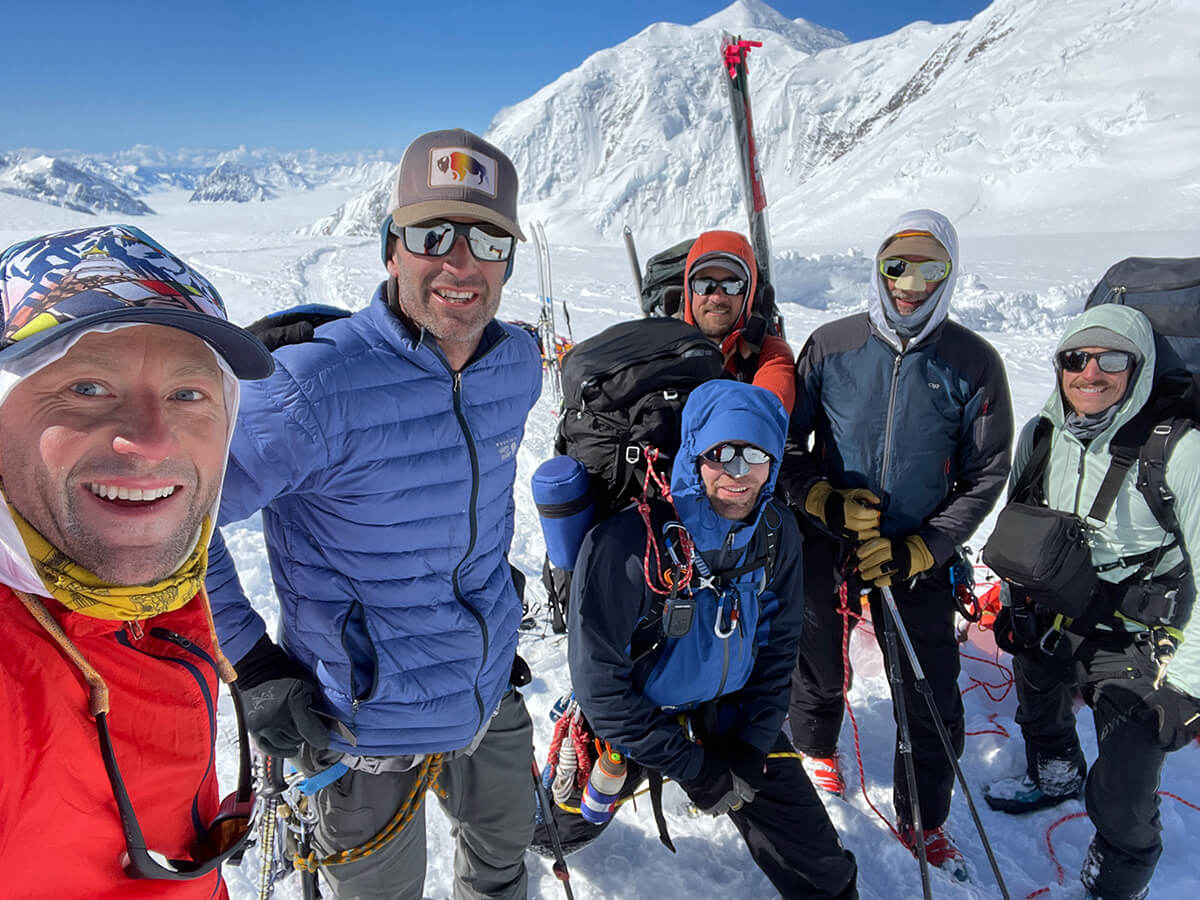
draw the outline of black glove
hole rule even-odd
[[[710,750],[706,750],[701,770],[695,778],[686,782],[680,780],[680,785],[697,808],[703,811],[715,805],[732,787],[732,776],[728,760]]]
[[[326,749],[330,744],[329,730],[317,713],[320,707],[319,692],[310,675],[296,662],[264,635],[235,667],[238,674],[235,684],[242,698],[248,730],[266,754],[283,757],[296,757],[303,743],[317,749]]]
[[[1157,729],[1157,739],[1160,747],[1165,751],[1170,752],[1183,748],[1200,734],[1200,706],[1195,699],[1168,684],[1164,684],[1144,698],[1149,711],[1151,725]]]
[[[751,745],[737,740],[729,755],[730,768],[733,775],[741,779],[756,791],[761,790],[765,782],[765,775],[767,759],[766,753]]]
[[[745,803],[752,802],[757,792],[756,788],[730,769],[730,760],[707,750],[701,771],[694,780],[681,785],[697,809],[715,817],[741,808]]]
[[[246,326],[271,352],[282,346],[310,342],[313,338],[315,328],[334,320],[351,315],[348,311],[336,307],[318,304],[309,304],[269,315]]]

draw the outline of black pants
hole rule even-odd
[[[1149,883],[1162,850],[1158,789],[1166,753],[1158,744],[1157,729],[1142,698],[1150,690],[1152,678],[1144,651],[1124,637],[1094,635],[1085,640],[1069,634],[1050,656],[1035,647],[1013,657],[1019,705],[1017,719],[1024,737],[1031,776],[1038,758],[1071,760],[1082,772],[1083,758],[1075,728],[1072,695],[1077,684],[1093,713],[1098,743],[1098,756],[1087,775],[1085,797],[1087,812],[1096,830],[1081,879],[1090,891],[1107,900],[1134,897]]]
[[[828,757],[836,750],[843,717],[843,618],[838,614],[837,577],[840,551],[837,543],[826,538],[806,536],[804,560],[805,623],[796,667],[793,673],[789,722],[795,748],[811,756]],[[960,659],[954,627],[955,606],[947,568],[942,566],[914,584],[893,586],[894,597],[931,691],[939,715],[950,736],[956,755],[961,756],[964,745],[964,710],[958,686]],[[923,828],[938,828],[947,819],[955,776],[924,695],[916,690],[911,666],[900,645],[903,687],[916,768],[916,777]],[[899,822],[911,822],[911,808],[903,759],[897,747],[893,769],[893,800]],[[883,632],[883,606],[877,592],[871,592],[870,607],[878,644],[887,656]],[[851,595],[852,608],[857,609],[857,598]]]
[[[728,814],[746,842],[753,859],[783,898],[831,898],[835,900],[855,900],[858,896],[856,887],[857,867],[853,854],[843,848],[829,817],[786,736],[780,733],[767,763],[765,782],[752,802]]]

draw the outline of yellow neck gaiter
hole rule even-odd
[[[174,574],[157,584],[136,586],[112,586],[67,557],[57,548],[52,545],[9,504],[8,508],[40,577],[53,597],[69,609],[93,618],[117,621],[133,621],[145,619],[181,608],[201,590],[207,565],[207,552],[212,529],[211,519],[205,516],[200,537],[195,549]]]

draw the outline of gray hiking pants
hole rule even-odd
[[[527,874],[523,856],[533,836],[535,810],[532,777],[532,724],[521,694],[513,688],[504,697],[484,737],[472,755],[445,759],[437,785],[447,796],[439,801],[453,825],[452,833],[456,839],[454,896],[456,900],[514,900],[527,896]],[[415,782],[418,770],[372,774],[351,770],[315,795],[318,820],[313,839],[319,856],[358,846],[380,833],[407,798]],[[426,830],[423,806],[394,839],[361,860],[320,870],[337,900],[417,900],[422,897],[426,868]],[[338,760],[339,755],[305,748],[301,766],[310,771],[324,768]]]

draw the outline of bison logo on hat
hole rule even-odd
[[[462,147],[432,148],[430,155],[429,187],[468,187],[486,192],[492,196],[496,194],[494,175],[497,169],[496,161],[484,155]]]

